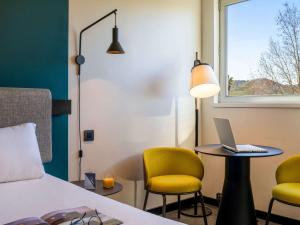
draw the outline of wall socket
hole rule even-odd
[[[84,140],[85,142],[89,142],[94,141],[94,130],[84,130]]]

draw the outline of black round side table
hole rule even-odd
[[[114,187],[110,188],[104,188],[103,185],[103,181],[101,180],[96,180],[96,189],[94,190],[85,189],[98,194],[104,196],[112,195],[117,193],[121,191],[122,191],[123,187],[121,183],[115,182],[115,183]],[[84,188],[84,182],[83,180],[81,181],[75,181],[71,182],[71,183],[80,187]]]
[[[236,153],[225,149],[219,144],[213,144],[211,145],[204,145],[195,148],[195,151],[200,153],[214,156],[225,157],[225,178],[223,186],[222,197],[217,217],[216,225],[257,225],[256,216],[250,180],[250,159],[260,157],[269,157],[282,154],[282,150],[277,148],[265,146],[258,146],[266,149],[268,152],[254,153]]]

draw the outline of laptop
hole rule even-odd
[[[236,144],[232,131],[230,123],[228,119],[216,118],[214,118],[214,120],[217,130],[220,141],[224,148],[237,153],[262,153],[267,152],[267,150],[263,148],[252,145],[247,144],[245,145],[236,145]]]

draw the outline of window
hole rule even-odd
[[[220,11],[220,83],[223,88],[219,102],[262,102],[266,103],[275,102],[286,102],[300,103],[300,0],[221,0]]]

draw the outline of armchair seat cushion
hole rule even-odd
[[[300,183],[283,183],[275,186],[272,193],[274,198],[281,201],[288,203],[299,205],[300,205]]]
[[[161,176],[151,177],[148,183],[148,190],[151,191],[160,193],[173,194],[187,193],[192,192],[196,192],[201,190],[202,185],[201,181],[197,178],[192,176],[186,175],[165,175]]]

